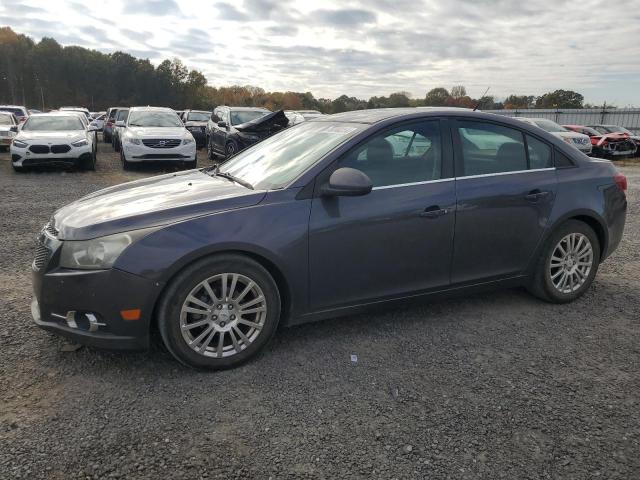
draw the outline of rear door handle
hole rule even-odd
[[[419,216],[426,218],[437,218],[441,216],[445,215],[448,213],[448,209],[443,209],[438,206],[429,206],[431,207],[427,207],[424,211],[420,212]]]
[[[551,193],[548,191],[542,191],[538,189],[535,189],[528,193],[525,197],[528,201],[532,202],[536,202],[548,196]]]

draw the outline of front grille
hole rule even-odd
[[[34,260],[33,265],[36,270],[42,269],[47,263],[49,259],[50,253],[49,249],[44,245],[38,242],[36,249],[36,251]]]
[[[32,153],[41,154],[46,154],[50,152],[49,146],[45,145],[32,145],[28,148]]]
[[[55,237],[57,237],[59,233],[59,231],[50,223],[49,223],[45,226],[45,230],[50,234]]]
[[[66,153],[70,151],[71,147],[68,145],[55,145],[51,146],[51,152],[55,154]]]
[[[142,142],[145,146],[152,148],[175,148],[181,144],[181,139],[143,139]]]

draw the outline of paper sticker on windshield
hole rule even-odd
[[[321,130],[320,129],[320,133],[324,133],[344,135],[349,134],[355,131],[356,129],[355,127],[339,126],[327,126],[327,127]]]

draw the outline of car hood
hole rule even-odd
[[[288,126],[289,120],[286,116],[283,110],[278,110],[280,111],[273,112],[264,116],[242,124],[234,125],[234,128],[243,132],[275,132]]]
[[[213,177],[199,169],[177,173],[162,175],[125,183],[95,192],[61,208],[53,214],[52,224],[59,232],[59,238],[63,240],[83,240],[126,231],[158,226],[212,213],[255,205],[263,199],[267,192],[251,190],[222,177]]]
[[[137,137],[148,138],[182,138],[187,133],[185,127],[128,127],[127,131]]]
[[[38,140],[41,141],[52,141],[56,140],[61,141],[70,141],[76,139],[80,139],[85,137],[85,132],[81,130],[69,131],[30,131],[20,130],[16,137],[17,140],[28,141]]]

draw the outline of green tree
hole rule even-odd
[[[546,93],[538,98],[535,103],[536,108],[583,108],[584,96],[574,91],[560,89],[553,92]]]
[[[443,106],[447,105],[447,100],[449,99],[450,95],[446,88],[438,87],[431,90],[426,94],[424,104],[426,106]]]

